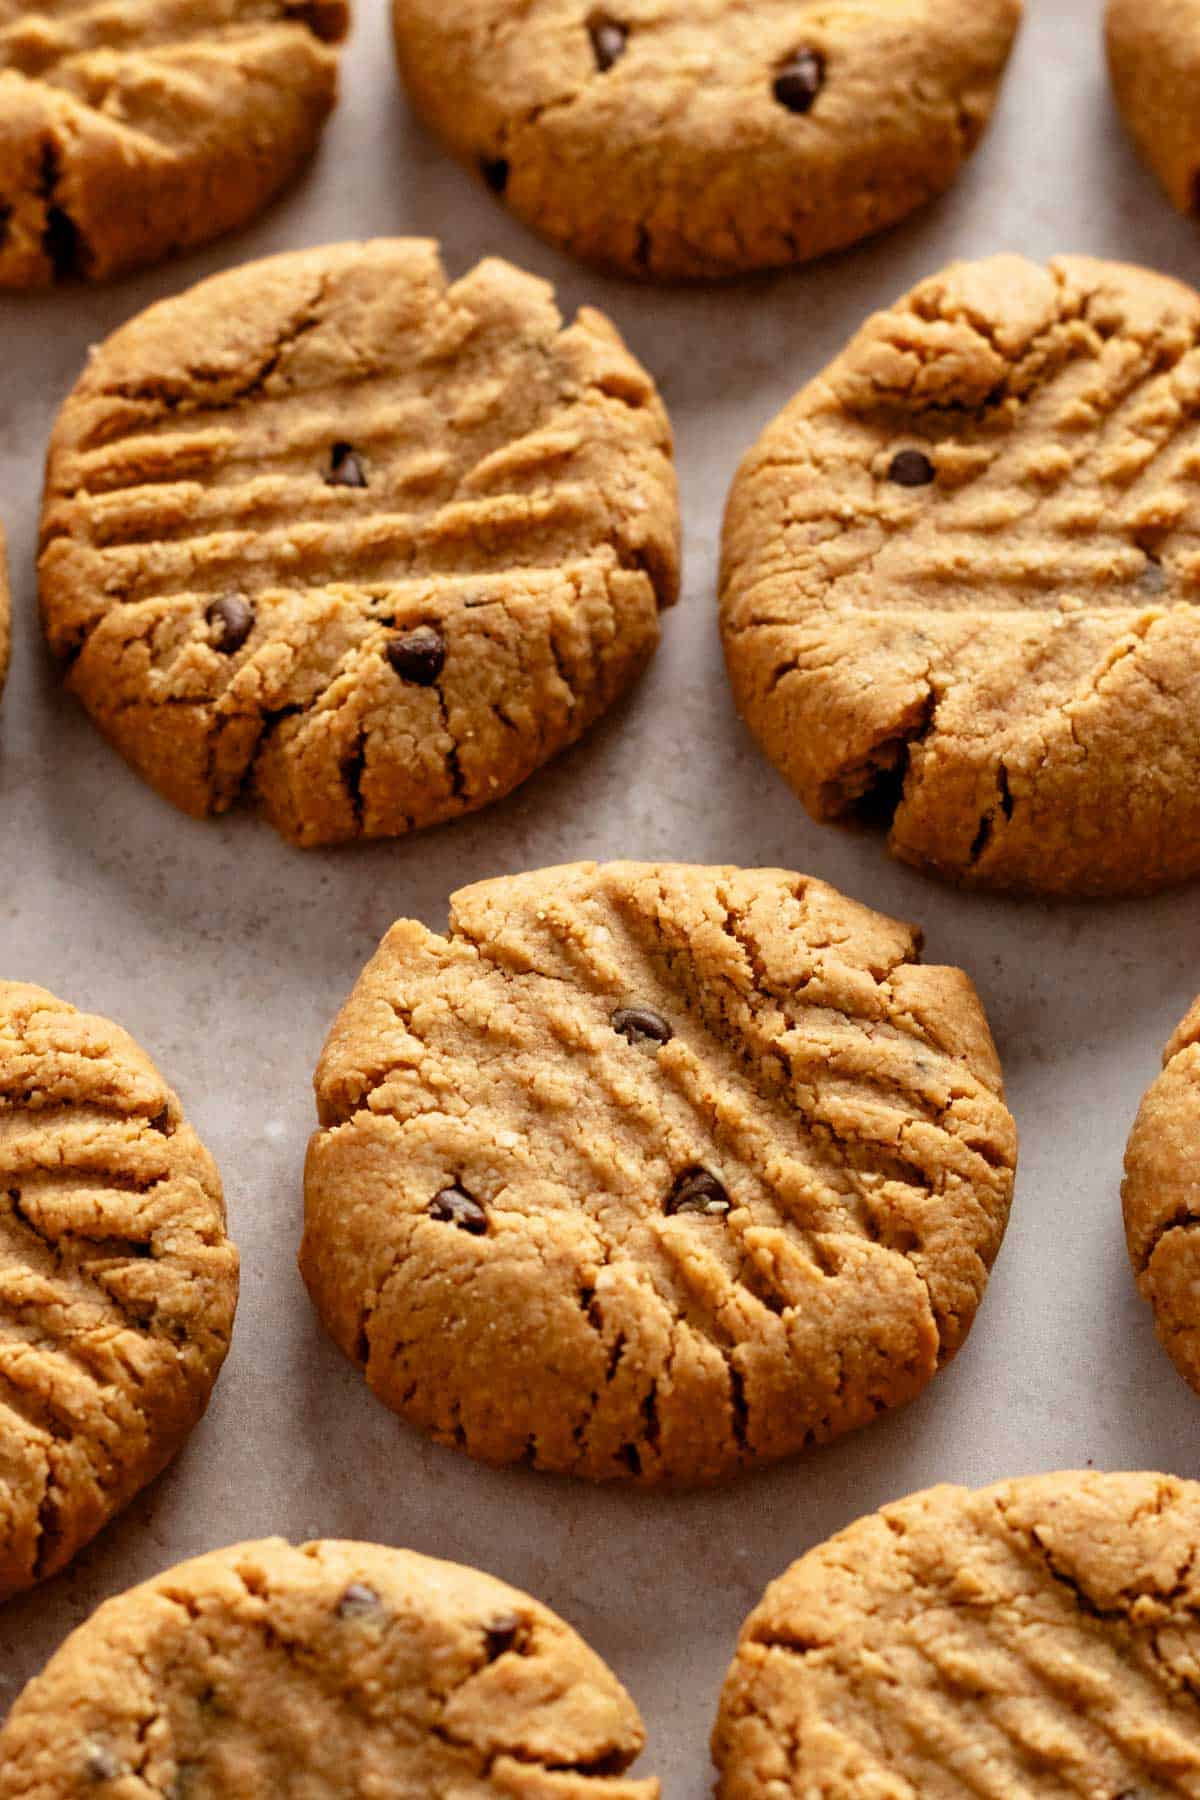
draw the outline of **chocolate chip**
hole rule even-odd
[[[510,164],[506,159],[482,160],[480,167],[483,178],[490,189],[497,195],[503,195],[509,182]]]
[[[478,1202],[458,1187],[449,1187],[438,1193],[429,1206],[429,1216],[439,1222],[450,1224],[473,1235],[486,1235],[488,1227],[487,1215]]]
[[[255,609],[242,594],[232,593],[216,599],[206,611],[206,622],[213,634],[213,647],[222,654],[233,655],[243,647],[252,632],[255,621]]]
[[[625,26],[605,14],[595,14],[589,22],[588,27],[597,67],[603,73],[611,69],[624,53],[627,47],[628,33]]]
[[[673,1035],[672,1028],[662,1016],[652,1009],[640,1005],[615,1009],[611,1017],[613,1028],[628,1039],[631,1043],[639,1045],[649,1043],[661,1046],[670,1041]]]
[[[86,1747],[84,1755],[84,1772],[88,1779],[96,1783],[103,1783],[115,1781],[121,1777],[124,1772],[123,1765],[115,1755],[105,1747],[97,1744],[91,1744]]]
[[[330,467],[324,478],[325,485],[365,490],[368,484],[361,457],[348,442],[336,442],[331,449]]]
[[[446,658],[445,640],[437,629],[428,625],[423,625],[389,641],[385,654],[393,669],[401,679],[425,687],[434,685],[442,673]]]
[[[485,1635],[489,1660],[493,1661],[516,1647],[518,1638],[523,1628],[523,1622],[516,1614],[508,1613],[495,1618],[485,1629]]]
[[[808,49],[800,49],[794,53],[776,74],[773,91],[777,101],[794,114],[804,114],[810,111],[824,84],[825,70],[824,58],[818,52]]]
[[[338,1603],[336,1611],[339,1619],[352,1619],[378,1612],[381,1607],[381,1599],[377,1592],[365,1584],[354,1582],[348,1586]]]
[[[706,1169],[695,1167],[683,1172],[677,1179],[666,1203],[667,1215],[687,1213],[718,1217],[727,1215],[731,1209],[731,1203],[723,1184]]]
[[[905,449],[897,453],[892,459],[888,473],[889,480],[903,487],[914,488],[927,485],[935,479],[934,463],[922,452],[915,449]]]

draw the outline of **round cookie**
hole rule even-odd
[[[619,0],[600,8],[582,0],[392,0],[399,65],[415,107],[445,141],[531,228],[575,254],[637,275],[663,278],[716,277],[799,262],[836,250],[896,222],[949,186],[986,126],[1021,14],[1021,0],[867,0],[853,7],[813,8],[760,0]]]
[[[1200,0],[1108,0],[1106,19],[1108,62],[1114,94],[1127,130],[1143,160],[1156,175],[1175,206],[1183,213],[1196,213],[1200,203]]]
[[[4,530],[0,527],[0,694],[2,694],[9,664],[11,641],[11,611],[7,551]]]
[[[669,423],[652,383],[604,317],[587,308],[565,325],[548,285],[492,259],[451,285],[432,242],[399,239],[288,254],[217,277],[135,318],[96,353],[60,415],[49,453],[40,571],[44,620],[53,649],[72,660],[68,683],[126,759],[173,802],[197,816],[226,810],[249,787],[280,832],[307,845],[399,834],[473,810],[505,794],[594,723],[639,674],[659,640],[659,613],[678,593],[678,512]]]
[[[1144,1097],[1127,1145],[1122,1199],[1128,1249],[1140,1292],[1153,1307],[1158,1335],[1178,1369],[1193,1388],[1200,1392],[1200,1259],[1195,1228],[1200,1222],[1200,1000],[1196,1002],[1166,1047],[1163,1069]]]
[[[570,1628],[540,1603],[479,1571],[378,1545],[324,1541],[297,1548],[269,1539],[200,1556],[105,1604],[71,1636],[19,1699],[0,1735],[0,1800],[121,1800],[136,1793],[204,1800],[342,1800],[387,1795],[389,1800],[507,1796],[511,1800],[658,1800],[658,1782],[621,1778],[643,1748],[644,1732],[635,1706],[610,1671]]]
[[[132,1038],[105,1020],[83,1014],[37,987],[0,980],[0,1600],[55,1574],[172,1459],[202,1415],[229,1346],[238,1286],[237,1254],[227,1238],[221,1186],[214,1164],[183,1117],[179,1101]]]
[[[1200,1793],[1200,1715],[1193,1672],[1200,1649],[1200,1485],[1164,1475],[1081,1472],[1012,1480],[980,1491],[940,1486],[885,1507],[806,1554],[772,1585],[745,1624],[722,1697],[713,1743],[721,1800],[976,1800],[984,1794],[997,1800],[1147,1800]]]
[[[1160,275],[1084,258],[1063,258],[1044,268],[1007,256],[950,268],[867,322],[845,351],[786,408],[743,462],[730,498],[725,526],[721,613],[728,668],[740,710],[767,753],[818,820],[885,817],[894,854],[964,884],[1073,896],[1149,891],[1200,871],[1200,502],[1191,467],[1200,450],[1200,295]]]
[[[391,929],[332,1029],[315,1078],[320,1124],[308,1151],[302,1272],[328,1331],[386,1403],[437,1439],[494,1464],[514,1461],[593,1478],[688,1483],[716,1480],[859,1426],[918,1393],[966,1338],[1006,1227],[1016,1139],[991,1038],[975,991],[960,970],[918,965],[919,933],[850,902],[822,883],[783,871],[628,864],[567,866],[485,882],[455,895],[447,937],[405,920]]]
[[[345,0],[111,0],[104,5],[0,0],[0,287],[28,288],[69,277],[101,280],[201,243],[248,221],[297,173],[314,147],[337,94],[337,43],[349,22]]]

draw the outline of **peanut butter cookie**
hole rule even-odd
[[[548,285],[493,259],[451,285],[432,242],[402,239],[306,251],[247,266],[153,307],[98,350],[62,412],[50,447],[40,563],[44,619],[53,649],[71,660],[69,683],[121,754],[168,798],[195,816],[223,811],[250,787],[283,834],[307,845],[392,835],[471,811],[504,794],[586,730],[638,675],[659,641],[659,613],[678,593],[678,513],[669,424],[652,383],[604,317],[588,309],[565,325]]]
[[[749,726],[818,820],[888,817],[895,855],[963,883],[1070,896],[1143,892],[1200,873],[1200,502],[1192,468],[1200,451],[1200,295],[1167,278],[1121,265],[1068,257],[1045,268],[1008,256],[950,268],[867,322],[840,357],[784,410],[744,461],[730,497],[724,541],[722,624],[731,682]]]
[[[315,1077],[320,1124],[309,1148],[302,1271],[328,1330],[385,1402],[434,1437],[487,1461],[650,1483],[713,1481],[857,1427],[918,1393],[967,1336],[1003,1235],[1014,1177],[1015,1137],[987,1024],[971,983],[958,969],[918,966],[919,934],[794,873],[669,865],[583,864],[488,881],[455,895],[447,937],[405,920],[391,929],[333,1028]]]
[[[658,1800],[658,1782],[622,1778],[644,1744],[642,1723],[628,1693],[576,1633],[536,1600],[476,1570],[370,1544],[323,1541],[297,1548],[269,1539],[204,1555],[106,1603],[70,1637],[18,1701],[0,1736],[0,1800],[125,1800],[125,1796],[170,1796],[178,1800],[428,1800],[434,1795],[463,1800]]]
[[[117,1026],[79,1012],[38,988],[0,980],[0,1600],[56,1573],[171,1460],[203,1413],[228,1348],[237,1296],[237,1255],[226,1236],[221,1187],[214,1164],[183,1117],[179,1101],[138,1046]]]
[[[807,1553],[773,1584],[746,1623],[724,1690],[713,1742],[720,1800],[1033,1800],[1151,1800],[1200,1795],[1200,1712],[1194,1675],[1200,1650],[1200,1485],[1163,1475],[1083,1472],[1013,1480],[979,1491],[940,1486],[888,1506]]]
[[[1184,1378],[1200,1393],[1200,1172],[1200,1003],[1198,999],[1174,1035],[1164,1054],[1164,1068],[1144,1097],[1127,1146],[1123,1206],[1128,1247],[1140,1291],[1153,1307],[1159,1337]]]
[[[0,0],[0,287],[34,287],[66,276],[100,280],[206,241],[249,220],[296,174],[314,147],[336,97],[337,57],[331,46],[344,35],[348,17],[345,0],[44,0],[39,4]]]
[[[1185,214],[1200,210],[1200,0],[1107,0],[1106,25],[1108,60],[1114,93],[1124,123],[1143,160],[1158,177],[1174,205]]]
[[[1020,0],[864,0],[852,7],[806,7],[782,0],[622,0],[598,7],[585,0],[392,0],[400,68],[416,108],[458,155],[537,232],[579,255],[644,277],[712,277],[803,261],[845,246],[900,219],[948,187],[987,124],[1021,14]]]

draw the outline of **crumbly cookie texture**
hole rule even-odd
[[[202,1415],[229,1346],[239,1282],[237,1254],[227,1238],[221,1186],[212,1160],[183,1117],[179,1101],[132,1038],[105,1020],[83,1014],[37,987],[0,980],[0,1600],[56,1573],[171,1460]]]
[[[196,816],[223,811],[250,787],[282,833],[302,845],[398,834],[475,809],[504,794],[587,729],[639,674],[659,640],[659,610],[678,594],[679,521],[669,424],[652,382],[603,316],[587,308],[565,325],[548,285],[493,259],[450,285],[433,242],[397,239],[289,254],[218,277],[141,315],[102,346],[62,411],[49,452],[40,571],[45,624],[54,650],[72,659],[69,683],[120,752],[167,797]]]
[[[0,1736],[0,1800],[124,1800],[135,1795],[208,1800],[349,1800],[507,1797],[511,1800],[658,1800],[658,1782],[622,1777],[644,1745],[642,1723],[628,1693],[576,1633],[536,1600],[475,1570],[372,1544],[324,1541],[297,1548],[269,1539],[219,1551],[180,1566],[102,1606],[64,1645],[18,1701]]]
[[[712,1481],[862,1425],[918,1393],[967,1336],[1004,1231],[1013,1183],[1015,1136],[991,1039],[974,988],[958,969],[918,966],[919,934],[794,873],[669,865],[583,864],[488,881],[455,895],[447,937],[407,920],[393,926],[334,1026],[315,1077],[320,1126],[309,1147],[302,1271],[328,1330],[386,1403],[436,1438],[488,1461],[648,1483]]]
[[[0,527],[0,694],[2,694],[9,664],[11,641],[11,609],[7,552],[5,534]]]
[[[1194,1674],[1200,1648],[1199,1485],[1164,1475],[1083,1472],[1013,1480],[977,1492],[941,1486],[888,1506],[805,1555],[772,1585],[745,1625],[724,1690],[713,1742],[720,1800],[975,1800],[983,1794],[998,1800],[1155,1800],[1200,1794],[1200,1722]]]
[[[1200,451],[1200,295],[1164,277],[1120,265],[1069,257],[1042,268],[1010,256],[949,268],[867,323],[839,358],[788,406],[745,459],[731,494],[725,527],[721,625],[737,703],[760,742],[818,820],[887,816],[895,855],[962,883],[1070,896],[1148,891],[1200,873],[1200,502],[1191,467]]]
[[[416,108],[458,155],[535,230],[578,255],[645,277],[711,277],[801,261],[840,248],[895,222],[949,186],[988,121],[1021,14],[1020,0],[867,0],[853,7],[800,7],[786,0],[617,0],[600,8],[581,0],[392,0],[400,68]]]
[[[1114,94],[1127,130],[1145,163],[1155,173],[1174,205],[1185,214],[1200,209],[1200,0],[1107,0],[1106,23],[1108,61]]]
[[[297,173],[314,147],[337,94],[337,43],[349,22],[344,0],[44,0],[39,6],[0,0],[0,287],[36,287],[67,276],[101,280],[202,242],[248,221]]]
[[[1122,1195],[1127,1244],[1140,1291],[1153,1307],[1159,1337],[1184,1378],[1200,1393],[1200,1113],[1200,1003],[1198,999],[1166,1047],[1163,1069],[1145,1095],[1128,1142]]]

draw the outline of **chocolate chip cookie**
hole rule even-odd
[[[10,634],[11,610],[6,542],[3,528],[0,526],[0,694],[2,694],[9,664],[11,639]]]
[[[1005,256],[948,269],[868,321],[843,353],[784,410],[744,461],[731,495],[725,527],[721,611],[727,661],[739,708],[762,745],[818,820],[887,819],[894,854],[961,883],[1069,896],[1149,891],[1200,872],[1200,498],[1192,473],[1200,448],[1200,294],[1155,273],[1078,257],[1040,266]]]
[[[1175,206],[1185,214],[1200,210],[1200,0],[1108,0],[1106,19],[1108,61],[1114,94],[1126,127],[1143,160],[1156,175]]]
[[[0,1736],[0,1800],[122,1800],[137,1793],[200,1800],[343,1800],[505,1796],[512,1800],[658,1800],[658,1782],[623,1777],[645,1741],[637,1708],[609,1670],[569,1627],[537,1601],[479,1571],[376,1545],[323,1541],[297,1548],[271,1539],[200,1556],[105,1604],[71,1636],[19,1699]]]
[[[439,1440],[487,1461],[648,1483],[713,1481],[862,1425],[919,1392],[966,1338],[1004,1232],[1013,1184],[1015,1137],[988,1028],[972,984],[958,969],[919,966],[919,934],[791,872],[629,864],[567,866],[485,882],[454,896],[448,936],[404,920],[391,929],[334,1026],[315,1077],[320,1124],[308,1151],[302,1271],[327,1329],[385,1403]]]
[[[53,649],[70,660],[69,684],[122,755],[167,797],[195,816],[220,812],[251,791],[280,832],[304,845],[399,834],[473,810],[508,792],[593,723],[637,677],[659,641],[659,610],[677,597],[678,513],[669,424],[652,382],[604,317],[588,308],[565,324],[548,285],[492,259],[451,285],[432,242],[398,239],[294,253],[224,274],[141,315],[100,348],[62,411],[49,452],[40,570],[44,618]]]
[[[711,277],[798,262],[844,247],[899,220],[949,186],[989,119],[1021,13],[1020,0],[866,0],[853,7],[804,7],[778,0],[619,0],[600,7],[583,0],[392,0],[399,65],[415,106],[452,149],[532,228],[575,254],[645,277]]]
[[[941,1486],[887,1506],[806,1554],[775,1582],[747,1621],[723,1693],[713,1742],[720,1800],[919,1800],[1067,1800],[1145,1800],[1200,1793],[1200,1716],[1194,1672],[1200,1649],[1200,1485],[1164,1475],[1084,1472],[1013,1480],[979,1491]]]
[[[1198,999],[1171,1039],[1164,1054],[1163,1069],[1144,1097],[1127,1146],[1122,1197],[1128,1249],[1141,1294],[1153,1307],[1158,1335],[1183,1377],[1200,1393],[1200,1260],[1197,1229],[1200,1225],[1200,1003]]]
[[[207,240],[248,221],[297,173],[313,149],[337,95],[336,43],[347,29],[347,0],[42,0],[41,5],[0,0],[0,287],[32,287],[70,276],[99,281]]]
[[[55,1574],[171,1460],[201,1417],[229,1346],[238,1285],[237,1253],[226,1237],[223,1198],[216,1168],[182,1114],[179,1101],[138,1046],[115,1025],[77,1011],[38,988],[0,980],[0,1600]]]

